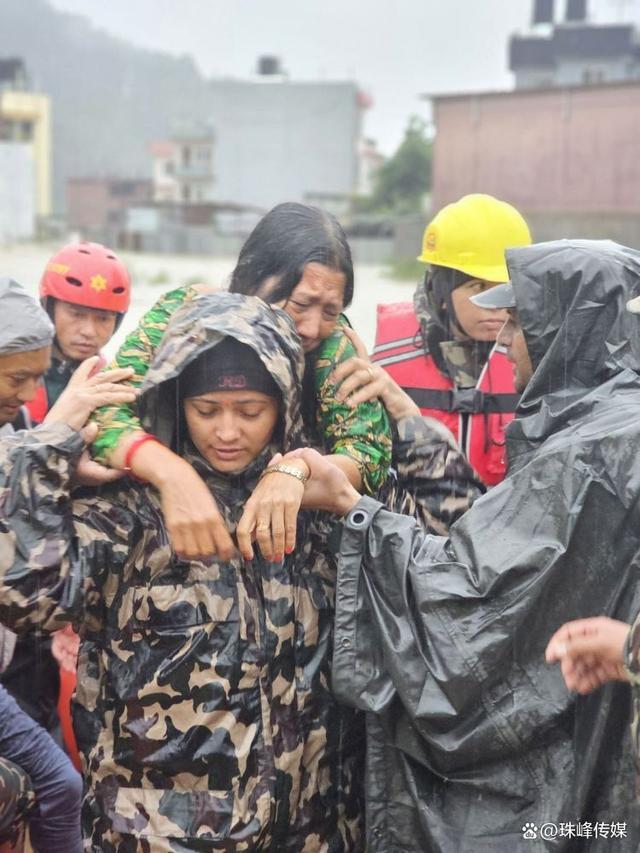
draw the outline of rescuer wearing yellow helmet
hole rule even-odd
[[[426,227],[420,259],[429,265],[423,281],[418,285],[413,302],[379,306],[376,345],[373,357],[412,398],[423,414],[439,419],[452,431],[464,450],[473,468],[487,485],[494,485],[505,476],[504,429],[513,416],[518,397],[514,387],[512,369],[503,352],[495,348],[495,339],[506,317],[506,312],[480,308],[469,301],[472,296],[509,279],[504,253],[506,249],[531,244],[531,236],[525,220],[514,207],[489,195],[471,194],[443,208]]]

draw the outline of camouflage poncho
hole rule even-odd
[[[88,850],[105,853],[139,851],[360,851],[360,809],[354,779],[362,778],[359,718],[336,704],[330,692],[335,567],[324,548],[326,530],[312,517],[300,515],[297,551],[278,565],[257,559],[184,561],[172,553],[156,493],[144,484],[125,481],[94,496],[71,500],[68,481],[83,442],[78,434],[61,425],[42,427],[3,441],[0,455],[0,619],[23,631],[36,624],[53,631],[72,619],[82,634],[74,722],[87,785],[82,821]],[[172,395],[172,380],[188,362],[229,332],[254,347],[283,391],[287,437],[299,434],[298,391],[303,361],[291,321],[256,298],[222,294],[196,300],[176,315],[147,378],[142,403],[146,423],[167,437],[174,431],[176,410],[162,408]],[[191,449],[186,454],[211,489],[231,531],[273,448],[267,448],[248,469],[237,475],[220,475]]]

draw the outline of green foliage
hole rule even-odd
[[[409,213],[421,211],[423,198],[431,186],[432,145],[426,134],[426,125],[419,117],[412,116],[405,132],[405,137],[393,156],[384,163],[377,175],[373,194],[369,200],[359,198],[356,202],[362,212],[379,211],[387,211],[397,213]]]

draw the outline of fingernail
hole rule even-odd
[[[289,555],[293,552],[294,548],[293,546],[285,548],[285,552],[288,556]]]
[[[283,561],[283,555],[281,554],[279,554],[274,557],[273,562],[277,562],[278,563]]]

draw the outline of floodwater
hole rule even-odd
[[[133,280],[132,306],[120,329],[107,348],[106,354],[110,357],[124,337],[136,324],[139,318],[163,292],[185,284],[201,281],[213,286],[225,287],[236,258],[218,258],[188,255],[168,255],[133,253],[118,253],[131,272]],[[376,304],[413,299],[414,282],[397,282],[390,278],[387,269],[382,265],[355,265],[355,294],[353,303],[346,312],[352,324],[370,350],[375,342]],[[48,259],[59,246],[52,244],[24,244],[11,247],[0,247],[0,276],[11,276],[35,296],[41,274]]]

